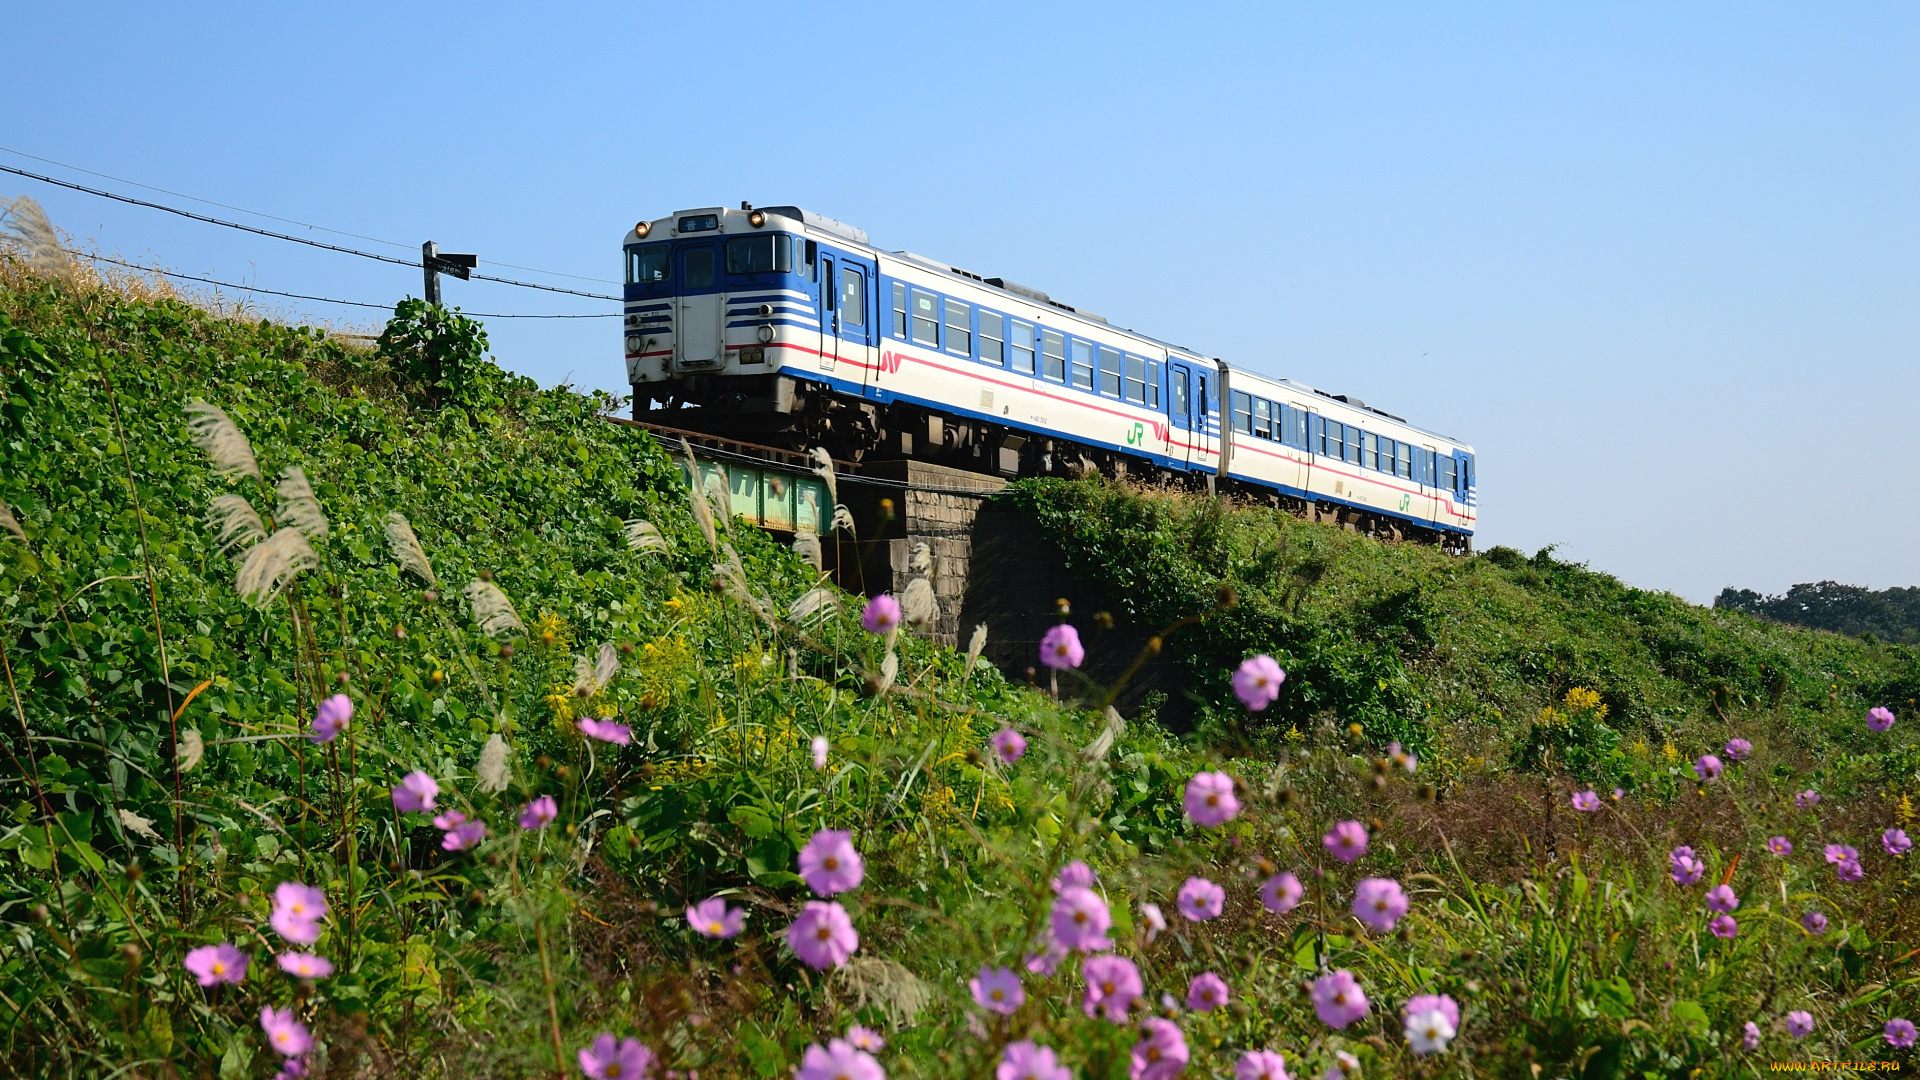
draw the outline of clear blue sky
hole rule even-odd
[[[1347,392],[1478,446],[1484,545],[1549,545],[1635,583],[1707,601],[1725,584],[1772,590],[1823,577],[1878,587],[1917,584],[1914,432],[1920,377],[1920,8],[1911,4],[1297,5],[354,5],[112,6],[32,4],[11,12],[2,146],[228,203],[417,246],[422,239],[503,262],[613,279],[621,235],[636,220],[699,205],[792,202],[867,228],[876,242],[1033,285],[1127,325],[1260,371]],[[328,296],[388,302],[419,289],[418,273],[197,225],[0,175],[0,194],[31,193],[76,236],[179,271]],[[538,379],[625,391],[615,321],[493,321],[488,329],[503,363]],[[447,298],[475,311],[602,311],[601,306],[499,286],[451,282]],[[364,325],[365,316],[309,304],[286,307]]]

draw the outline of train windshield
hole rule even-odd
[[[628,261],[627,283],[632,284],[655,284],[667,281],[670,273],[669,253],[670,244],[662,243],[639,245],[628,248]]]
[[[792,271],[791,238],[784,235],[759,235],[730,239],[726,246],[727,272],[731,274],[787,273]]]

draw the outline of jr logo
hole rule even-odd
[[[1145,442],[1145,428],[1142,423],[1136,422],[1131,427],[1127,433],[1126,442],[1128,446],[1142,446]]]
[[[1406,511],[1410,508],[1411,494],[1402,494],[1398,508],[1402,511]]]

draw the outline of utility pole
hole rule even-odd
[[[440,253],[435,242],[429,241],[422,245],[422,264],[424,279],[424,298],[431,306],[443,307],[438,275],[447,274],[467,281],[478,261],[476,255]]]

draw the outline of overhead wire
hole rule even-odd
[[[360,250],[229,221],[183,209],[122,194],[106,191],[0,164],[0,171],[92,195],[129,204],[158,210],[186,218],[267,237],[397,265],[420,268],[421,262]],[[475,273],[470,275],[472,279],[620,303],[619,297]]]
[[[160,193],[253,216],[412,251],[415,245],[342,230],[241,207],[136,181],[5,147],[0,145],[0,152]],[[618,284],[607,279],[500,262],[495,264],[538,274],[608,284]]]
[[[265,294],[332,304],[392,311],[396,305],[346,300],[290,292],[228,282],[149,267],[105,256],[67,249],[70,254],[93,261],[104,262],[131,269],[175,279],[198,282],[232,290]],[[549,314],[486,313],[461,311],[460,314],[478,318],[536,318],[557,319],[618,318],[620,313]]]

